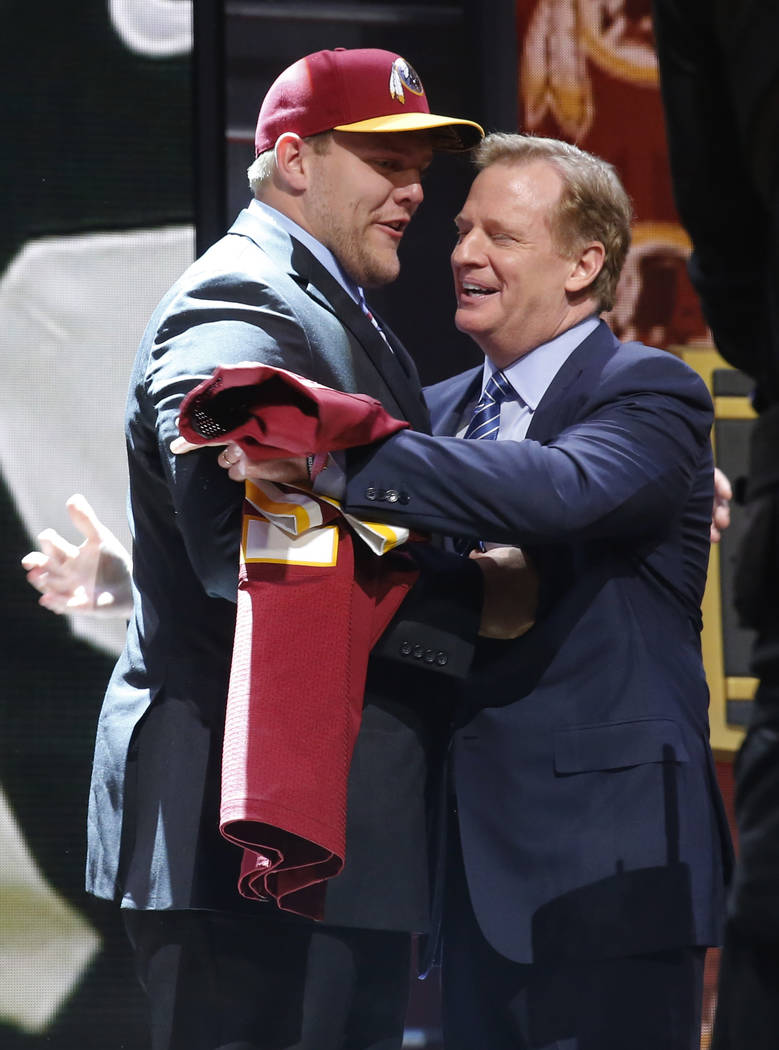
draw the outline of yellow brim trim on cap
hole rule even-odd
[[[391,114],[344,125],[338,125],[332,130],[356,132],[397,132],[442,129],[450,128],[453,134],[462,139],[462,149],[468,149],[477,144],[484,136],[484,130],[480,125],[472,121],[426,113],[410,112],[409,113]]]

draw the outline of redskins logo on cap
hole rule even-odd
[[[389,89],[391,97],[402,104],[405,103],[404,85],[412,93],[416,95],[424,95],[424,90],[420,78],[413,68],[403,58],[397,58],[392,66],[389,82]]]

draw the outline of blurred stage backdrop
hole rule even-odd
[[[258,104],[276,74],[299,55],[322,48],[376,46],[400,52],[419,70],[432,105],[441,111],[478,120],[491,130],[518,128],[568,139],[613,161],[636,204],[634,243],[610,321],[621,338],[637,338],[685,356],[706,378],[717,395],[717,457],[732,478],[742,472],[750,423],[747,382],[717,358],[684,270],[689,245],[673,208],[648,0],[509,0],[413,3],[215,2],[185,0],[85,0],[73,6],[49,0],[5,3],[0,41],[5,83],[1,104],[6,140],[0,183],[4,204],[0,240],[0,322],[5,382],[0,404],[0,582],[2,601],[0,780],[0,1047],[4,1050],[141,1050],[147,1045],[143,1004],[114,908],[83,894],[84,830],[92,741],[102,695],[125,625],[57,618],[39,608],[18,564],[44,526],[53,526],[77,542],[63,506],[72,492],[85,492],[102,518],[126,540],[123,405],[134,348],[158,298],[193,257],[221,234],[249,196],[245,180]],[[471,172],[463,159],[439,158],[426,183],[426,202],[404,240],[400,281],[373,297],[374,305],[405,340],[429,383],[477,362],[479,354],[453,327],[448,255],[453,243],[452,218],[466,194]],[[734,525],[714,554],[706,603],[705,654],[712,695],[712,734],[723,791],[730,806],[732,755],[739,742],[754,685],[748,671],[749,636],[734,623],[729,600],[733,555],[741,527],[736,508]],[[414,986],[405,1045],[436,1048],[440,1039],[435,979]],[[708,1046],[717,953],[711,953],[702,1047]]]

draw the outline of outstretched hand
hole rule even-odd
[[[263,480],[300,486],[310,485],[311,478],[307,468],[306,457],[294,457],[256,461],[250,460],[240,446],[234,443],[210,442],[195,444],[188,441],[181,436],[171,441],[170,450],[175,455],[185,454],[206,447],[217,447],[224,445],[217,459],[218,465],[228,471],[228,475],[232,480],[241,481],[248,479]]]
[[[29,553],[21,560],[29,583],[41,593],[39,604],[57,614],[72,612],[108,616],[127,616],[132,606],[130,555],[116,536],[101,522],[84,496],[77,494],[70,497],[66,505],[74,526],[85,538],[80,546],[73,545],[52,528],[45,529],[36,537],[41,549]]]

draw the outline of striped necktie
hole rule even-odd
[[[512,386],[502,371],[496,371],[490,377],[476,406],[463,438],[481,440],[497,440],[499,431],[501,406],[504,401],[514,398],[515,394]],[[466,537],[457,537],[453,542],[455,550],[465,556],[475,547],[481,547],[481,541]]]
[[[463,436],[468,439],[496,440],[498,436],[501,405],[504,401],[515,396],[512,386],[502,371],[496,371],[491,375],[477,404],[470,422]]]
[[[368,306],[364,298],[360,297],[360,305],[364,314],[369,320],[373,326],[381,336],[385,344],[391,352],[393,352],[386,335]]]

